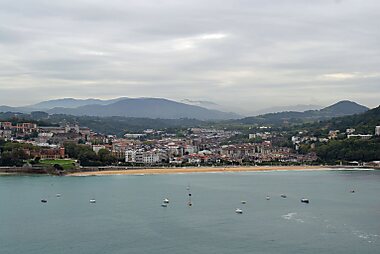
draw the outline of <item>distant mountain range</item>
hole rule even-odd
[[[215,103],[207,101],[199,101],[185,100],[178,102],[166,99],[156,98],[132,98],[122,97],[108,100],[92,99],[78,99],[68,98],[44,101],[36,104],[23,107],[18,107],[0,106],[0,112],[12,112],[29,113],[35,111],[43,111],[52,114],[63,114],[77,116],[88,116],[111,117],[110,116],[161,119],[178,119],[185,118],[203,120],[225,120],[236,119],[233,121],[244,124],[276,124],[289,122],[300,122],[311,121],[361,113],[367,111],[368,108],[351,101],[341,101],[328,107],[323,108],[319,110],[307,110],[302,112],[296,111],[287,111],[276,113],[270,113],[244,118],[236,113],[226,112],[215,109],[222,107]],[[315,105],[298,105],[298,108],[303,108],[304,106],[319,107]]]
[[[90,116],[109,117],[114,116],[147,118],[158,119],[173,119],[190,118],[202,120],[218,120],[237,119],[242,117],[238,114],[209,109],[202,107],[159,98],[131,98],[124,97],[110,100],[90,99],[78,99],[68,98],[46,101],[23,107],[16,107],[0,106],[0,112],[14,112],[29,113],[33,111],[43,111],[52,114],[64,114],[78,116]]]
[[[66,114],[79,116],[81,115],[106,117],[111,116],[137,117],[150,118],[177,119],[184,118],[191,118],[203,120],[215,120],[236,119],[240,117],[240,116],[234,113],[228,113],[220,111],[207,109],[202,107],[190,105],[160,98],[127,98],[105,105],[86,105],[74,108],[67,108],[57,107],[46,111],[51,114]]]
[[[107,105],[121,100],[128,99],[127,97],[121,97],[119,98],[107,100],[95,99],[89,98],[91,99],[82,99],[66,98],[50,100],[41,102],[33,105],[32,105],[26,107],[29,108],[39,110],[47,110],[58,107],[69,108],[74,108],[87,105]]]
[[[358,114],[368,111],[369,109],[368,107],[358,104],[355,102],[344,100],[346,101],[341,101],[327,107],[323,108],[319,110],[309,110],[302,112],[292,111],[288,111],[276,113],[272,113],[251,117],[247,117],[236,121],[243,124],[272,124],[293,123],[297,123],[311,121],[320,120],[343,116]]]

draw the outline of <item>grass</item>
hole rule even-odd
[[[72,169],[76,166],[74,166],[75,162],[74,160],[69,160],[59,159],[55,160],[51,159],[46,159],[44,160],[40,160],[39,163],[43,165],[55,166],[53,165],[57,164],[63,167],[63,169],[68,170],[68,169]]]

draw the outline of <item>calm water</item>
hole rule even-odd
[[[0,176],[0,254],[48,254],[143,253],[303,253],[380,253],[380,171],[314,171],[310,172],[269,172],[131,176],[71,177],[29,176]],[[190,183],[194,206],[187,207],[187,187]],[[167,208],[160,207],[162,199],[167,197],[171,201]],[[299,201],[304,197],[310,198],[310,204],[304,204]],[[240,215],[235,213],[235,208],[242,208],[244,213]],[[97,204],[89,204],[90,198],[96,198]],[[43,198],[49,199],[45,205],[39,201]],[[280,197],[281,192],[287,194],[286,200]],[[242,205],[240,200],[246,200],[248,204]],[[272,200],[265,200],[266,195],[270,195]],[[55,193],[62,193],[58,199]],[[354,188],[357,193],[349,193]]]

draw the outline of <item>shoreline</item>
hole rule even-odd
[[[0,168],[0,176],[25,175],[45,175],[68,176],[95,176],[118,175],[150,175],[173,174],[207,173],[257,172],[282,171],[313,171],[356,170],[380,170],[380,167],[371,167],[339,165],[317,165],[313,166],[307,165],[302,166],[237,166],[215,167],[210,166],[200,167],[191,166],[189,167],[163,167],[159,168],[155,167],[139,168],[104,168],[100,167],[94,168],[82,168],[67,172],[62,171],[60,172],[50,172],[47,170],[41,170],[35,171],[31,168]]]
[[[199,173],[203,173],[244,172],[255,172],[278,171],[302,171],[329,170],[333,170],[337,168],[357,168],[353,167],[321,166],[248,166],[244,167],[240,166],[238,167],[197,167],[175,168],[152,168],[136,169],[114,170],[90,171],[75,172],[67,174],[67,176],[94,176],[117,175],[150,175],[173,174]]]

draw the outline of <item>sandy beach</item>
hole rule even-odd
[[[80,176],[103,175],[138,175],[145,174],[143,175],[160,174],[168,174],[189,173],[193,173],[232,172],[244,172],[267,171],[290,170],[325,170],[329,168],[321,166],[248,166],[246,167],[195,167],[173,168],[152,168],[138,169],[116,170],[93,171],[85,172],[77,172],[68,175],[73,176]]]

